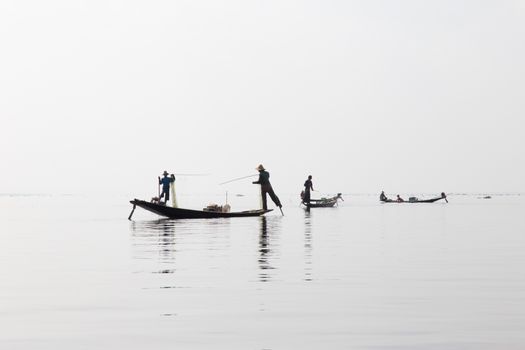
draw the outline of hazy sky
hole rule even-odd
[[[0,2],[0,155],[1,159],[0,192],[79,193],[101,191],[134,195],[155,190],[155,178],[165,169],[171,172],[205,172],[213,176],[181,179],[184,191],[222,190],[216,183],[252,173],[259,162],[268,167],[276,192],[299,192],[307,175],[312,173],[317,189],[327,192],[433,192],[524,191],[525,159],[523,131],[525,104],[525,1],[369,1],[111,1],[38,1],[4,0]]]

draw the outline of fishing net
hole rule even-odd
[[[175,181],[172,181],[170,185],[170,192],[172,200],[172,207],[176,208],[178,207],[176,198]]]

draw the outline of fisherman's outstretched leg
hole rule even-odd
[[[273,190],[273,188],[270,188],[268,192],[270,196],[270,197],[277,207],[281,208],[282,207],[281,203],[279,199]]]
[[[266,193],[269,193],[272,200],[280,209],[282,206],[278,198],[273,191],[273,190],[269,181],[270,174],[265,170],[261,163],[260,165],[255,169],[259,171],[259,177],[258,181],[254,181],[253,184],[257,184],[261,185],[261,193],[263,208],[265,210],[267,210],[267,204]]]

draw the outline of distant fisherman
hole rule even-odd
[[[313,186],[312,179],[312,175],[309,175],[307,180],[305,181],[304,185],[305,189],[304,190],[303,203],[308,204],[310,203],[311,193],[311,191],[314,191]]]
[[[386,202],[387,200],[388,202],[388,199],[383,190],[380,195],[380,201]]]
[[[269,179],[270,175],[265,169],[261,163],[260,165],[255,169],[259,171],[259,177],[258,181],[251,182],[254,184],[261,184],[261,189],[262,205],[264,210],[267,210],[267,199],[266,194],[269,193],[270,197],[277,207],[281,208],[282,206],[279,199],[275,193],[270,183]]]
[[[162,185],[162,192],[159,198],[159,202],[164,196],[164,203],[165,203],[169,200],[170,196],[170,184],[175,181],[175,177],[172,173],[172,177],[168,177],[168,174],[169,175],[167,171],[163,171],[163,178],[158,177],[159,183],[159,185]]]

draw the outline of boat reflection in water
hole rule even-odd
[[[262,216],[255,218],[248,218],[235,220],[220,218],[200,221],[192,220],[177,220],[165,219],[145,221],[135,221],[130,223],[134,260],[139,261],[140,271],[135,271],[152,274],[177,273],[177,279],[191,278],[197,274],[206,274],[210,269],[216,271],[223,269],[227,266],[233,245],[243,241],[248,244],[250,241],[245,232],[259,234],[251,239],[257,239],[257,250],[254,255],[257,260],[257,281],[262,282],[268,282],[275,278],[276,265],[279,260],[278,252],[282,218],[278,216],[267,217]],[[174,280],[170,280],[171,286]]]
[[[175,221],[168,219],[157,219],[159,220],[139,221],[134,221],[130,223],[133,240],[133,245],[136,250],[135,259],[151,259],[152,255],[158,256],[161,262],[169,263],[175,261],[176,246]],[[156,273],[172,273],[174,269],[162,269]]]

